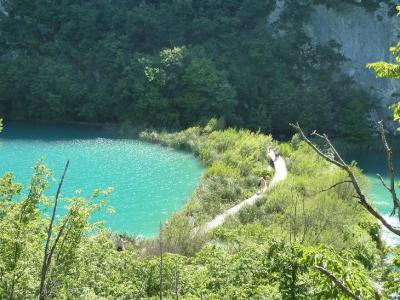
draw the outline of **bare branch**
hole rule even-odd
[[[340,281],[337,277],[324,268],[319,266],[315,266],[315,268],[319,271],[330,280],[346,295],[351,298],[355,300],[361,300],[361,298],[354,294],[349,288],[345,286],[345,284]]]
[[[43,300],[46,299],[46,292],[45,288],[46,276],[48,272],[49,266],[48,261],[49,263],[49,249],[51,238],[53,227],[57,209],[58,201],[61,190],[65,176],[69,166],[70,161],[68,160],[67,162],[56,193],[55,201],[52,214],[50,221],[49,227],[47,233],[47,238],[45,246],[44,257],[42,267],[41,276],[41,280],[39,292],[39,300]]]
[[[343,167],[341,163],[331,158],[325,154],[314,144],[308,139],[302,130],[299,124],[298,123],[294,124],[290,123],[290,126],[294,128],[300,135],[303,140],[312,148],[315,152],[326,160],[338,166],[339,167]],[[313,134],[319,136],[315,131]]]
[[[308,139],[302,130],[298,123],[296,125],[290,124],[293,128],[297,130],[303,140],[319,155],[327,161],[337,166],[346,172],[350,178],[357,195],[360,204],[372,215],[377,219],[390,231],[399,236],[400,236],[400,229],[395,227],[388,223],[384,217],[376,210],[372,207],[367,198],[367,196],[363,192],[357,178],[355,174],[351,168],[342,158],[339,154],[336,149],[330,141],[326,134],[322,135],[317,135],[314,131],[314,135],[321,136],[325,141],[329,147],[334,153],[338,160],[331,158],[325,154],[313,143]]]
[[[49,253],[48,258],[47,265],[50,266],[53,255],[56,247],[64,231],[64,230],[70,219],[72,214],[72,212],[70,212],[64,222],[60,228],[60,229],[52,246]]]
[[[393,154],[392,150],[387,141],[384,128],[383,121],[378,122],[380,134],[381,134],[382,142],[385,148],[387,156],[387,164],[388,172],[390,180],[390,188],[387,187],[382,178],[383,177],[380,177],[382,184],[388,189],[392,196],[393,204],[393,210],[391,214],[392,217],[395,214],[397,209],[400,211],[400,202],[397,195],[395,188],[395,177],[393,163]]]
[[[352,181],[350,180],[344,180],[346,181],[342,181],[335,184],[328,188],[320,190],[319,193],[325,192],[330,190],[342,184],[348,183],[352,183]]]
[[[387,184],[385,182],[383,178],[380,174],[376,174],[377,176],[380,180],[382,184],[389,192],[391,191]]]
[[[333,145],[329,138],[326,134],[318,134],[315,130],[312,135],[314,135],[320,138],[325,141],[325,142],[333,152],[335,156],[338,160],[340,164],[344,165],[345,163],[343,159],[339,153],[337,151]]]
[[[326,134],[324,134],[324,138],[327,143],[332,151],[333,151],[336,157],[338,158],[342,165],[346,165],[345,161],[343,159],[331,142]]]
[[[65,233],[64,235],[63,233],[62,241],[59,243],[61,243],[57,254],[56,257],[56,261],[60,261],[59,260],[61,256],[62,251],[64,248],[65,241],[67,240],[67,236],[68,237],[71,230],[71,227],[69,227]],[[68,220],[67,221],[65,224],[67,224]],[[72,211],[72,208],[71,209]],[[72,212],[71,213],[72,215]]]

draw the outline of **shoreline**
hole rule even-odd
[[[204,162],[196,156],[194,152],[189,149],[185,148],[178,148],[166,145],[162,143],[154,141],[150,141],[146,139],[140,137],[140,133],[143,132],[143,128],[135,127],[128,124],[108,123],[99,123],[80,121],[57,121],[34,119],[11,119],[5,119],[4,123],[7,127],[7,121],[16,122],[32,122],[38,124],[60,126],[64,125],[71,126],[77,126],[97,128],[105,130],[105,132],[116,135],[116,138],[128,138],[137,140],[143,142],[153,144],[172,149],[172,150],[180,152],[189,153],[196,159],[200,162],[203,167],[205,167]],[[386,234],[383,229],[382,236],[382,240],[389,246],[393,246],[400,245],[400,241],[393,239],[390,235]],[[145,239],[153,239],[154,236],[150,237],[145,237]],[[184,206],[175,212],[180,212]],[[191,195],[186,201],[187,202],[191,199]],[[363,172],[364,176],[367,175]],[[371,150],[365,150],[368,151],[373,151]],[[199,186],[201,183],[200,179]]]
[[[153,130],[159,132],[164,131],[168,133],[173,133],[186,130],[185,129],[173,128],[169,130],[165,128],[148,127],[144,124],[140,125],[132,125],[129,121],[119,122],[108,122],[110,121],[100,122],[80,121],[74,120],[70,121],[62,120],[57,121],[53,120],[47,120],[31,118],[14,118],[0,117],[0,119],[3,119],[3,124],[7,125],[7,121],[26,122],[32,122],[45,125],[65,125],[100,128],[114,134],[129,138],[139,138],[140,133],[147,130]],[[356,143],[344,140],[342,137],[336,136],[332,136],[331,139],[340,151],[345,153],[354,151],[355,150],[361,150],[362,152],[377,151],[384,153],[382,146],[380,137],[372,135],[367,141],[360,143]],[[394,152],[400,153],[400,142],[399,135],[395,134],[388,135],[388,141],[392,144]],[[280,143],[288,142],[288,139],[279,139],[279,137],[268,133],[262,133],[272,135],[274,140]],[[399,152],[395,150],[399,148]],[[256,132],[250,129],[248,129],[251,131]]]
[[[54,126],[54,127],[59,126],[66,126],[90,129],[102,130],[104,134],[112,135],[112,138],[119,139],[132,139],[141,140],[139,134],[143,132],[146,128],[142,126],[134,126],[129,124],[119,123],[111,123],[107,122],[103,123],[96,122],[76,121],[57,121],[36,119],[28,118],[3,118],[3,125],[6,129],[8,123],[31,123],[35,125]]]

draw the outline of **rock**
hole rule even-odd
[[[340,10],[329,9],[322,5],[316,6],[311,18],[309,26],[306,28],[309,35],[316,44],[324,45],[333,39],[342,45],[342,54],[350,60],[345,63],[343,68],[344,72],[351,76],[363,87],[379,98],[385,115],[388,120],[392,120],[392,114],[387,108],[396,100],[391,96],[398,92],[400,87],[400,81],[387,79],[376,78],[374,72],[365,67],[369,63],[379,61],[394,61],[394,58],[388,49],[399,41],[398,32],[400,25],[400,17],[389,15],[390,9],[387,4],[381,3],[380,8],[374,12],[370,12],[361,7],[348,5],[345,10]]]

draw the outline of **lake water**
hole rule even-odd
[[[201,163],[192,154],[177,151],[156,145],[130,139],[117,138],[101,129],[93,127],[71,126],[55,126],[31,123],[15,122],[6,122],[4,131],[0,136],[0,174],[10,171],[15,172],[17,181],[27,186],[32,174],[32,167],[43,155],[58,180],[62,174],[66,161],[70,158],[70,165],[61,194],[68,196],[73,196],[76,190],[80,188],[82,196],[90,196],[96,188],[105,189],[112,186],[114,190],[109,199],[108,204],[115,208],[116,213],[110,215],[104,210],[94,216],[93,221],[106,220],[106,226],[118,232],[126,232],[150,237],[158,233],[159,223],[169,218],[173,212],[179,210],[191,196],[201,178],[203,171]],[[51,193],[55,191],[54,183]]]
[[[368,193],[370,200],[373,201],[379,212],[384,215],[387,220],[393,225],[400,226],[399,220],[397,216],[390,216],[393,206],[391,195],[383,186],[376,174],[381,174],[388,185],[390,183],[388,175],[386,157],[385,152],[377,152],[359,151],[356,153],[348,153],[346,156],[348,160],[354,160],[358,162],[358,166],[362,169],[364,174],[366,175],[370,182]],[[400,238],[385,229],[383,231],[383,237],[389,245],[400,245]],[[395,173],[397,169],[397,179],[396,186],[398,186],[400,171],[400,153],[395,153],[393,158],[395,167]],[[400,195],[400,189],[397,188],[399,197]]]

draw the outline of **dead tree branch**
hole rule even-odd
[[[387,164],[388,172],[390,180],[390,188],[385,184],[382,177],[380,175],[380,179],[383,185],[388,189],[392,196],[393,204],[393,209],[391,213],[391,217],[392,215],[393,217],[398,209],[400,212],[400,202],[397,195],[395,188],[395,178],[393,162],[393,154],[392,150],[387,141],[383,124],[383,120],[378,123],[379,127],[379,129],[381,136],[382,142],[386,151],[387,157]]]
[[[57,239],[50,252],[49,251],[52,233],[56,214],[58,202],[59,197],[65,176],[69,166],[70,161],[68,160],[65,167],[62,177],[57,189],[52,215],[50,221],[49,227],[47,231],[47,237],[45,246],[44,257],[42,267],[41,276],[41,280],[39,292],[39,300],[43,300],[46,299],[46,280],[47,274],[49,270],[51,259],[51,257],[53,254],[55,246],[59,239],[60,233],[58,234]],[[60,230],[63,230],[63,225]]]
[[[390,192],[390,189],[386,183],[383,178],[380,174],[376,174],[377,176],[380,180],[383,186]]]
[[[305,134],[298,123],[294,124],[290,124],[298,133],[302,139],[304,141],[320,156],[327,161],[337,166],[346,172],[350,179],[357,195],[360,204],[372,215],[377,219],[390,231],[399,236],[400,236],[400,229],[389,224],[386,220],[378,211],[373,208],[369,202],[367,197],[362,190],[361,186],[355,174],[349,165],[345,162],[331,142],[326,134],[321,135],[315,132],[312,134],[314,135],[324,140],[324,141],[328,146],[331,151],[333,151],[335,158],[331,158],[331,157],[325,154],[312,142],[310,140]]]
[[[352,181],[350,180],[345,180],[340,182],[339,182],[335,184],[328,188],[320,190],[319,193],[325,192],[330,190],[342,184],[348,183],[352,183]]]

